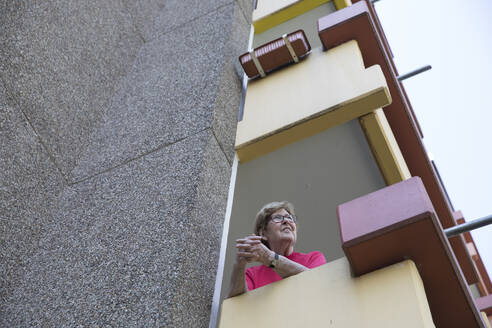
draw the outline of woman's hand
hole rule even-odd
[[[251,235],[241,239],[236,240],[236,248],[238,249],[237,256],[237,260],[238,264],[246,265],[246,263],[253,262],[258,262],[263,264],[269,266],[274,255],[274,253],[265,246],[262,242],[262,236]]]
[[[262,244],[262,237],[253,235],[237,240],[236,243],[237,251],[236,260],[231,277],[231,282],[228,297],[236,296],[244,293],[248,291],[247,284],[245,278],[246,264],[253,261],[260,262],[268,266],[270,262],[268,258],[269,253],[273,253],[267,247]]]

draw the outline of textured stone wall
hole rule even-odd
[[[133,327],[208,327],[232,160],[237,111],[241,98],[241,85],[235,67],[238,55],[246,49],[249,34],[250,0],[108,0],[104,1],[50,0],[5,0],[0,5],[0,327],[97,327],[110,326]]]

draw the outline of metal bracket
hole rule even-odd
[[[250,50],[249,53],[259,73],[262,78],[266,76],[265,72],[255,53],[254,49],[252,50]]]
[[[289,40],[288,39],[287,34],[283,34],[282,37],[284,41],[286,46],[290,53],[295,63],[298,63],[299,61],[299,59],[294,50]]]

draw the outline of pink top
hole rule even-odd
[[[248,290],[252,290],[266,285],[280,280],[283,278],[272,269],[264,265],[260,265],[246,269],[246,279]],[[318,251],[314,251],[307,254],[300,253],[294,252],[290,255],[287,258],[306,267],[311,269],[326,263],[326,259],[322,253]]]

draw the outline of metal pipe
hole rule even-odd
[[[433,67],[430,65],[426,65],[428,66],[425,66],[410,72],[403,75],[397,77],[398,81],[402,81],[409,78],[426,71],[431,69]]]
[[[459,234],[473,230],[487,225],[492,224],[492,215],[490,215],[485,217],[473,220],[474,221],[467,222],[444,230],[445,233],[448,238],[455,236]]]

